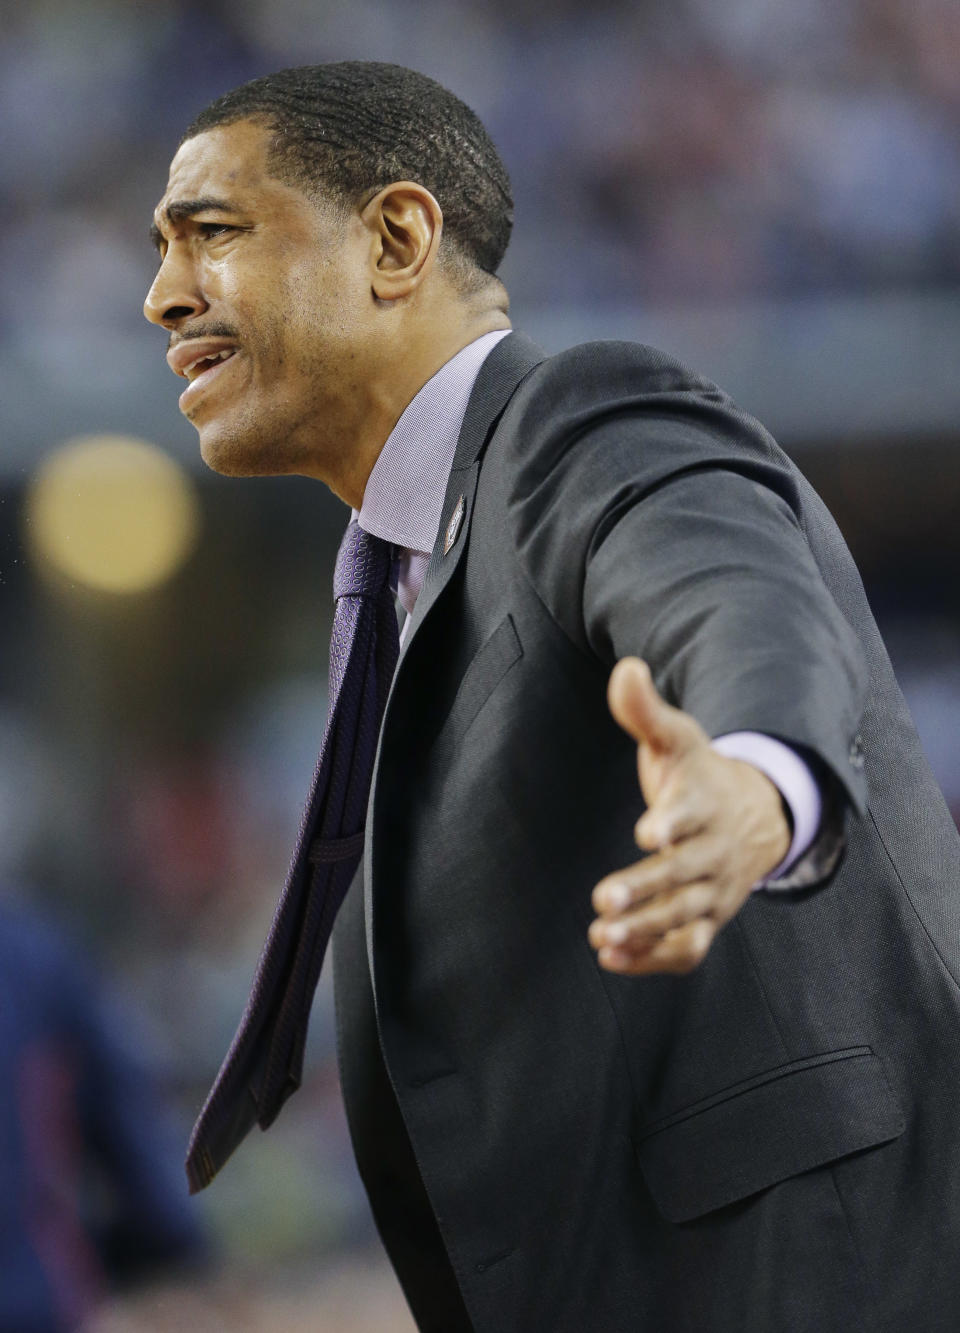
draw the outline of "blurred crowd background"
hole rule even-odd
[[[514,178],[517,226],[504,269],[516,323],[553,350],[590,337],[629,337],[662,345],[718,380],[771,427],[827,499],[855,554],[930,758],[956,817],[960,817],[960,14],[956,0],[477,0],[209,0],[201,5],[169,0],[4,0],[0,5],[0,781],[0,876],[14,929],[53,931],[106,1005],[108,1038],[159,1088],[157,1141],[180,1143],[231,1036],[284,872],[323,726],[331,564],[347,514],[319,485],[294,479],[230,482],[202,470],[192,430],[179,418],[162,336],[139,313],[155,262],[146,231],[182,127],[214,96],[251,77],[289,65],[357,57],[407,63],[445,82],[482,115]],[[134,1268],[108,1269],[92,1327],[112,1333],[151,1328],[401,1330],[409,1325],[380,1255],[355,1173],[338,1095],[328,980],[314,1008],[308,1081],[268,1135],[248,1143],[215,1186],[158,1230],[148,1286],[115,1295]],[[108,1161],[97,1208],[122,1214],[124,1161]],[[115,1113],[136,1118],[139,1092]]]

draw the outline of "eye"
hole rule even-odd
[[[206,222],[199,222],[197,226],[201,236],[208,240],[217,237],[237,229],[229,224]]]

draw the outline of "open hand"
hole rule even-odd
[[[702,961],[719,929],[740,909],[753,887],[786,856],[792,834],[775,784],[750,764],[720,755],[711,746],[708,736],[692,716],[666,703],[657,692],[646,664],[635,658],[623,658],[609,677],[608,700],[614,720],[637,741],[640,786],[647,809],[634,828],[637,845],[650,855],[604,878],[594,889],[592,899],[597,915],[588,933],[602,967],[614,972],[636,974],[689,972]]]

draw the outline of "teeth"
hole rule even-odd
[[[200,356],[185,366],[182,372],[184,376],[189,378],[196,367],[205,362],[214,362],[227,359],[234,354],[235,348],[229,348],[210,354],[205,354]]]

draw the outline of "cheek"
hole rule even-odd
[[[226,318],[235,317],[237,331],[250,355],[253,377],[265,388],[300,396],[309,387],[310,394],[328,397],[346,389],[364,350],[364,302],[371,303],[370,292],[358,292],[356,279],[351,285],[337,266],[312,259],[289,266],[273,265],[245,284],[237,282],[224,300]]]
[[[289,356],[288,345],[291,338],[291,332],[282,310],[271,300],[253,300],[249,290],[236,300],[228,303],[224,313],[225,322],[234,329],[249,360],[254,374],[258,378],[269,378]]]
[[[359,321],[372,298],[367,274],[349,268],[340,260],[311,258],[288,269],[282,288],[282,300],[292,321],[329,338],[340,336]]]

